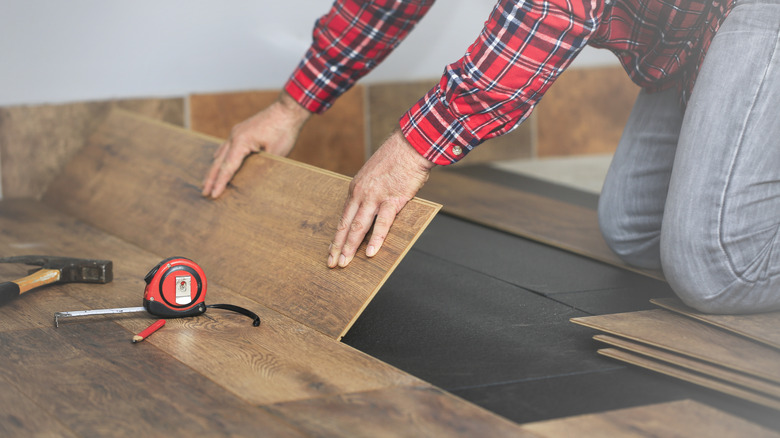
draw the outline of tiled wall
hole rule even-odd
[[[84,137],[98,124],[109,109],[116,106],[221,138],[226,138],[233,126],[268,105],[279,94],[277,90],[192,95],[188,98],[140,99],[38,106],[0,108],[0,178],[3,198],[40,197],[48,184],[81,145]],[[510,134],[486,142],[458,165],[467,165],[480,162],[613,152],[638,91],[618,66],[570,70],[562,75],[541,102],[532,117]],[[396,126],[400,115],[433,85],[437,79],[422,81],[357,86],[344,95],[325,115],[313,117],[301,133],[298,144],[291,157],[317,166],[351,176]]]

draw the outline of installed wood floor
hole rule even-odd
[[[119,111],[109,115],[43,196],[43,200],[0,201],[0,255],[39,253],[114,260],[114,282],[104,285],[71,284],[42,288],[0,308],[0,379],[7,387],[0,399],[0,435],[114,436],[165,435],[266,436],[537,436],[546,432],[517,425],[336,340],[346,332],[439,208],[427,201],[413,201],[393,229],[385,253],[372,260],[357,259],[349,270],[325,270],[323,258],[333,227],[328,218],[336,217],[348,179],[265,155],[253,156],[226,196],[216,202],[200,199],[198,186],[217,141]],[[132,344],[130,338],[156,318],[141,314],[68,320],[55,329],[51,321],[55,311],[140,305],[145,273],[162,258],[175,254],[193,258],[204,267],[210,280],[207,302],[229,302],[258,312],[264,323],[256,328],[243,316],[213,309],[200,317],[173,320],[143,343]],[[668,426],[680,430],[701,430],[717,424],[755,434],[766,432],[756,426],[708,411],[701,422],[690,422],[690,416],[668,417]],[[640,410],[621,426],[637,429],[656,413]],[[24,275],[24,266],[0,266],[3,279]],[[594,416],[567,421],[594,424]]]

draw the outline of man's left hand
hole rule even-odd
[[[398,212],[412,199],[427,180],[431,169],[436,165],[423,157],[409,144],[400,131],[396,130],[363,166],[351,182],[348,195],[335,237],[330,247],[327,264],[330,268],[345,267],[350,263],[373,223],[374,227],[366,251],[367,257],[373,257],[380,249]]]

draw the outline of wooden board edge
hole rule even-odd
[[[589,321],[590,318],[598,318],[596,317],[578,317],[576,318],[571,318],[570,322],[577,324],[612,335],[662,350],[667,351],[708,363],[712,363],[716,365],[724,366],[720,364],[714,363],[707,359],[687,352],[682,349],[668,347],[655,342],[650,342],[634,336],[630,336],[615,330],[607,329],[597,324],[594,324]],[[736,371],[746,373],[754,376],[775,382],[780,383],[771,377],[764,375],[760,375],[743,370],[731,367],[725,367]]]
[[[756,377],[750,374],[732,370],[721,366],[694,359],[687,358],[681,355],[671,353],[615,336],[601,334],[593,336],[593,339],[619,349],[681,368],[719,380],[728,382],[732,385],[763,394],[770,397],[780,400],[780,384],[773,381]]]
[[[435,210],[429,216],[413,237],[410,242],[388,270],[382,279],[374,290],[364,302],[354,317],[349,322],[336,339],[339,341],[344,337],[377,294],[387,280],[414,245],[421,235],[441,209],[441,205],[430,201],[420,200]]]
[[[149,123],[161,126],[191,135],[209,141],[222,144],[226,140],[217,137],[188,129],[184,127],[167,123],[161,120],[154,119],[131,111],[120,108],[114,108],[110,111],[115,111],[127,116],[145,121]],[[351,181],[352,178],[336,172],[321,168],[285,157],[263,152],[258,153],[266,158],[287,163],[293,165],[346,181]],[[437,212],[443,207],[439,204],[419,197],[415,197],[408,202],[415,202],[435,208]]]
[[[648,359],[618,348],[597,349],[598,354],[656,372],[701,386],[773,409],[780,411],[780,401],[772,398],[762,396],[751,391],[741,389],[727,383],[717,381],[708,377],[704,376],[673,366],[664,364],[656,360]]]
[[[616,255],[610,256],[603,256],[593,252],[588,251],[576,245],[569,244],[540,233],[524,231],[520,231],[515,227],[499,223],[495,221],[480,218],[476,215],[465,213],[456,208],[450,208],[444,204],[442,211],[445,213],[473,223],[533,241],[562,250],[621,269],[661,281],[666,281],[662,272],[657,270],[648,270],[631,266],[621,261]],[[490,186],[496,186],[508,190],[513,190],[531,195],[533,194],[519,190],[504,187],[487,181],[477,180],[481,183]],[[550,198],[541,197],[547,199],[552,199]]]
[[[719,328],[741,336],[775,349],[780,349],[780,344],[764,339],[747,332],[737,329],[732,326],[715,321],[707,317],[707,315],[699,313],[694,310],[689,308],[675,298],[667,298],[665,299],[650,299],[651,303],[664,309],[702,322]]]

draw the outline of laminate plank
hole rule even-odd
[[[618,349],[611,348],[597,350],[599,354],[673,377],[701,386],[773,409],[780,410],[780,401],[771,397],[767,397],[752,391],[718,380],[646,357]]]
[[[67,330],[49,328],[24,330],[0,334],[0,347],[4,353],[0,358],[0,376],[35,403],[42,414],[53,416],[78,436],[199,436],[203,434],[217,436],[256,436],[259,430],[270,436],[305,436],[286,422],[242,400],[153,346],[145,343],[131,344],[127,331],[110,321],[88,324],[71,324]]]
[[[263,321],[260,327],[253,327],[245,316],[214,309],[197,318],[169,319],[165,327],[143,343],[154,345],[238,396],[254,404],[274,403],[311,397],[319,397],[347,392],[372,390],[396,385],[421,384],[418,379],[273,311],[253,300],[231,291],[212,279],[207,268],[206,273],[208,284],[206,303],[231,303],[256,311]],[[24,295],[13,303],[27,311],[8,321],[8,331],[30,326],[52,328],[54,311],[141,306],[145,284],[142,277],[162,258],[34,201],[0,201],[0,229],[7,231],[0,234],[0,254],[14,249],[13,242],[46,242],[46,250],[53,254],[114,260],[114,280],[106,285],[70,284],[47,287]],[[58,331],[65,334],[112,320],[125,328],[124,338],[129,344],[131,337],[156,319],[144,313],[102,317],[88,317],[63,320]],[[13,315],[18,307],[0,306],[0,320]],[[30,319],[31,323],[14,325],[22,317]],[[63,294],[71,301],[57,300],[47,301]]]
[[[365,255],[364,242],[348,269],[328,269],[324,261],[347,194],[348,178],[282,158],[259,154],[250,157],[225,194],[214,202],[200,196],[199,186],[217,144],[214,139],[115,110],[45,194],[44,202],[157,254],[180,254],[197,261],[219,283],[334,338],[343,336],[439,209],[437,204],[417,199],[410,201],[398,216],[379,254],[369,260]]]
[[[593,339],[630,352],[645,356],[718,379],[780,399],[780,385],[763,379],[759,379],[746,374],[737,372],[715,365],[638,343],[610,335],[596,335]]]
[[[478,436],[501,437],[523,437],[536,435],[525,431],[518,425],[433,387],[403,387],[314,399],[268,406],[267,409],[305,431],[319,437],[343,436],[358,437],[469,437]]]
[[[42,411],[40,407],[13,385],[13,381],[5,378],[0,378],[0,383],[3,389],[0,393],[0,436],[9,437],[23,436],[46,437],[76,437],[73,431],[68,428],[47,412]]]
[[[184,104],[181,98],[162,99],[133,99],[71,103],[67,104],[8,107],[0,108],[0,171],[2,194],[5,199],[26,197],[39,199],[53,179],[84,144],[84,140],[99,126],[111,107],[122,108],[174,124],[183,125]]]
[[[311,117],[301,131],[295,147],[288,158],[346,175],[354,175],[366,160],[366,125],[364,114],[365,89],[361,86],[355,86],[339,98],[337,102],[325,113]],[[223,139],[228,138],[233,127],[269,105],[277,98],[280,90],[267,90],[224,93],[198,94],[190,95],[190,129]]]
[[[652,299],[651,302],[666,309],[698,320],[741,335],[775,348],[780,349],[780,312],[772,312],[744,315],[721,315],[701,313],[687,306],[677,298],[666,298],[664,299]]]
[[[780,351],[771,348],[728,332],[673,313],[662,309],[578,318],[572,318],[572,322],[611,334],[698,359],[776,382],[780,382]]]
[[[639,269],[625,264],[608,248],[601,234],[598,224],[596,211],[483,181],[459,175],[457,172],[440,170],[431,173],[429,180],[421,190],[419,196],[443,204],[443,212],[486,226],[543,243],[654,278],[663,279],[661,272]]]
[[[778,433],[730,414],[692,400],[677,401],[620,409],[604,412],[524,424],[523,428],[543,437],[557,438],[566,436],[589,437],[669,437],[714,436],[723,438],[766,437],[779,437]]]

